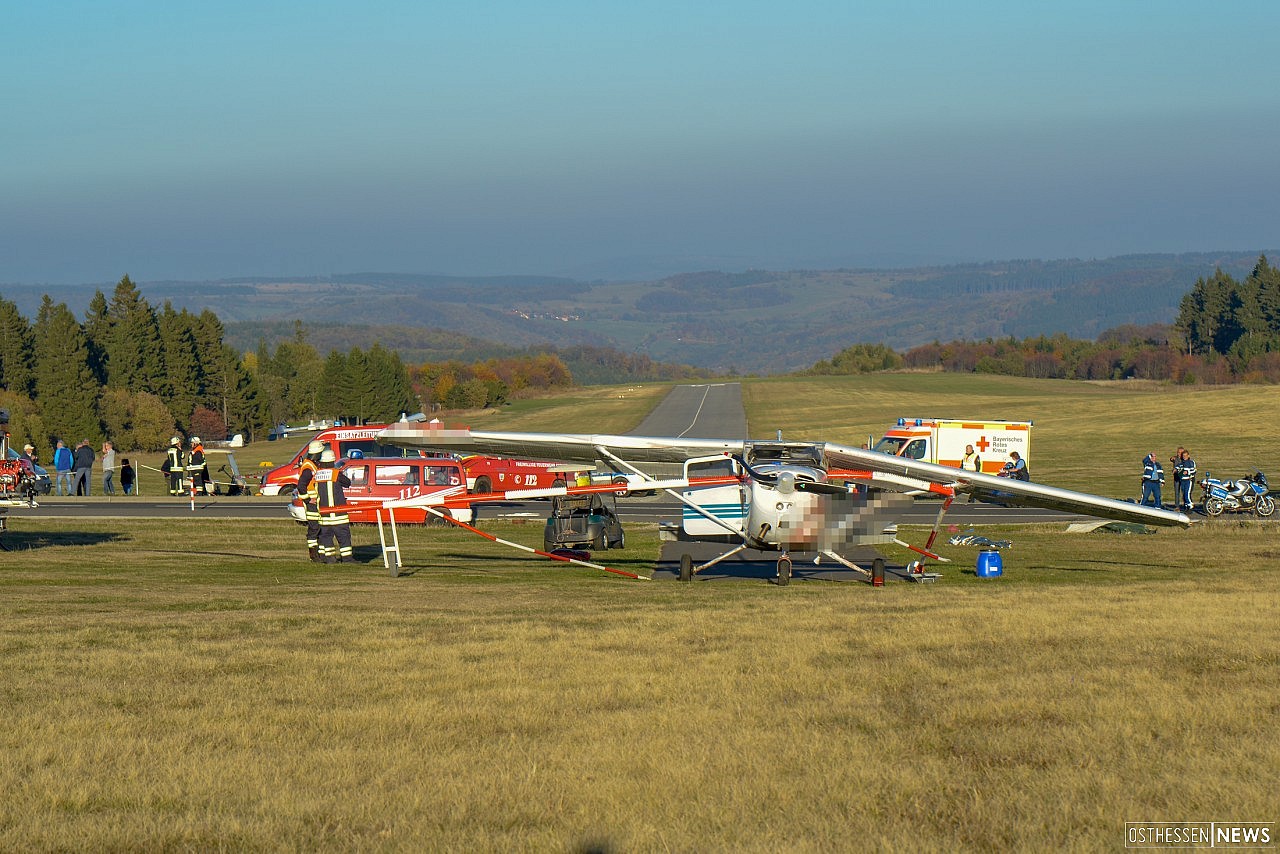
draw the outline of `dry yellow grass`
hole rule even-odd
[[[958,548],[939,585],[711,584],[640,583],[503,555],[459,533],[417,530],[404,537],[411,576],[391,580],[379,564],[316,570],[300,560],[300,531],[271,523],[239,523],[234,540],[213,523],[63,523],[26,517],[16,523],[15,545],[36,547],[8,555],[0,579],[0,713],[4,716],[0,849],[561,850],[601,842],[620,850],[1118,849],[1126,820],[1275,819],[1280,765],[1280,576],[1273,528],[1230,524],[1144,537],[1068,536],[1048,528],[1018,529],[1000,582],[972,578],[972,552]],[[655,534],[636,529],[617,559],[631,569],[654,559]],[[536,544],[538,526],[502,526],[501,534]]]
[[[1191,449],[1201,471],[1236,478],[1257,467],[1280,480],[1280,462],[1275,451],[1274,424],[1280,423],[1280,395],[1274,386],[1183,387],[1144,382],[1091,382],[1038,380],[982,375],[901,373],[846,377],[779,378],[745,383],[743,395],[753,436],[769,437],[782,428],[784,436],[860,444],[871,434],[878,438],[899,417],[984,418],[1033,421],[1031,476],[1050,484],[1122,498],[1139,496],[1140,458],[1152,450],[1163,463],[1179,444]],[[1166,501],[1172,501],[1172,466],[1166,462]]]

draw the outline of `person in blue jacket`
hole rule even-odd
[[[1189,451],[1184,448],[1180,448],[1174,464],[1175,478],[1178,487],[1177,494],[1177,501],[1181,510],[1194,510],[1194,505],[1191,498],[1191,492],[1197,470],[1196,463],[1191,457]]]
[[[1144,505],[1158,507],[1162,507],[1161,486],[1164,481],[1164,474],[1162,466],[1157,460],[1152,452],[1143,459],[1143,472],[1141,481],[1142,489],[1142,498],[1140,502]]]
[[[56,472],[56,495],[73,495],[72,486],[73,454],[62,440],[57,440],[53,461]],[[64,482],[66,486],[66,492],[63,491]]]

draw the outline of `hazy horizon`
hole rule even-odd
[[[1278,31],[1280,5],[1266,2],[1127,4],[1082,3],[1056,9],[1003,1],[983,4],[657,3],[627,8],[576,2],[455,4],[231,3],[204,7],[126,1],[113,4],[30,4],[10,9],[0,57],[7,120],[0,147],[0,283],[40,285],[231,278],[380,272],[633,278],[700,269],[819,269],[1198,252],[1275,244],[1280,220],[1280,98],[1263,36]]]

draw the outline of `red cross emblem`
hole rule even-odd
[[[985,436],[981,436],[979,440],[974,444],[979,450],[981,452],[985,452],[990,445],[990,443],[986,440]]]

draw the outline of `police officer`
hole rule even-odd
[[[1161,486],[1164,482],[1164,475],[1163,466],[1156,460],[1154,453],[1150,453],[1143,459],[1142,492],[1141,504],[1158,507],[1162,506]]]
[[[314,440],[308,444],[306,453],[299,467],[299,477],[297,485],[297,493],[303,498],[306,521],[306,539],[309,558],[312,562],[320,562],[319,551],[320,516],[317,504],[318,486],[315,476],[320,458],[326,446],[322,441]]]
[[[326,448],[320,455],[320,466],[315,475],[317,486],[317,501],[320,518],[319,546],[322,562],[327,563],[342,562],[355,563],[351,542],[349,516],[345,511],[332,508],[345,508],[346,500],[344,489],[351,486],[351,480],[336,465],[336,456],[333,450]]]
[[[175,496],[183,494],[183,480],[185,472],[185,466],[182,448],[182,439],[175,435],[170,441],[166,454],[166,458],[161,467],[161,471],[168,476],[169,484],[169,494]]]
[[[1181,509],[1189,511],[1195,509],[1191,497],[1191,493],[1197,471],[1197,467],[1188,450],[1180,447],[1174,467],[1175,477],[1177,488],[1177,500]]]

